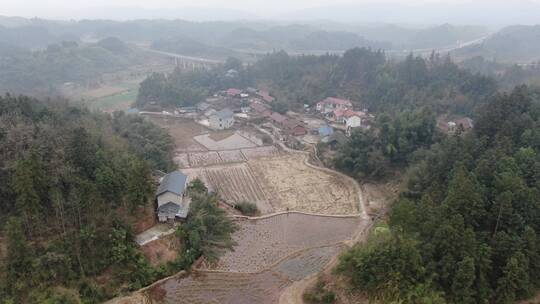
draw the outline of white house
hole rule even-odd
[[[233,126],[234,124],[234,114],[231,110],[227,109],[223,109],[211,115],[209,120],[209,124],[211,128],[218,130],[222,130],[227,129]]]
[[[188,180],[188,177],[179,171],[175,171],[166,175],[161,181],[156,193],[157,209],[157,215],[160,222],[166,222],[167,220],[182,219],[186,219],[189,209],[189,201],[185,199]]]

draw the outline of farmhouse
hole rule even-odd
[[[317,103],[316,106],[317,111],[318,111],[324,114],[333,112],[334,111],[339,109],[344,110],[348,109],[352,109],[352,102],[348,100],[333,97],[329,97]]]
[[[268,103],[270,103],[274,101],[276,99],[270,95],[268,91],[260,90],[257,95],[264,101]]]
[[[211,128],[218,130],[222,130],[227,129],[233,126],[234,124],[234,115],[232,111],[228,109],[223,109],[211,115],[209,120],[209,124]]]
[[[285,128],[285,132],[290,135],[295,136],[302,136],[307,134],[307,131],[303,124],[299,121],[294,119],[288,119],[284,121],[283,126]]]
[[[166,222],[167,220],[184,219],[186,218],[189,210],[189,202],[185,199],[188,177],[179,171],[175,171],[168,174],[162,179],[159,187],[156,193],[157,209],[157,215],[160,222]]]
[[[287,119],[287,117],[280,114],[276,112],[275,112],[270,115],[270,120],[275,124],[279,126],[283,126],[283,125]]]
[[[228,92],[226,92],[229,97],[238,97],[242,94],[242,90],[234,88],[231,88],[226,91]]]
[[[252,111],[258,115],[263,116],[269,116],[271,115],[271,111],[269,107],[265,105],[260,103],[252,102],[250,106],[251,106]]]

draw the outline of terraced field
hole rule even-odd
[[[228,203],[232,204],[244,201],[255,203],[263,214],[273,212],[273,209],[266,198],[267,196],[253,175],[251,170],[246,163],[240,163],[238,164],[213,166],[204,168],[199,168],[183,169],[184,174],[188,175],[190,180],[198,178],[205,183],[210,190],[219,193],[221,198]]]
[[[271,157],[280,155],[280,151],[274,146],[264,146],[262,147],[243,149],[241,150],[244,156],[248,159],[255,159],[265,157]]]
[[[314,248],[298,254],[276,265],[270,269],[255,274],[195,271],[191,276],[177,279],[171,279],[158,286],[154,287],[148,294],[155,295],[152,300],[158,303],[185,303],[196,304],[223,303],[227,304],[278,303],[279,296],[283,290],[295,281],[298,281],[322,271],[328,263],[343,247],[337,246]]]
[[[287,278],[271,271],[266,271],[259,274],[204,273],[196,273],[184,278],[168,280],[160,286],[156,287],[162,290],[150,292],[153,294],[163,294],[164,290],[165,296],[161,299],[152,299],[158,303],[193,304],[252,304],[257,303],[266,304],[264,303],[273,304],[278,302],[280,291],[291,283]]]
[[[277,157],[254,159],[248,162],[265,193],[271,193],[272,197],[268,197],[276,211],[290,210],[321,214],[338,215],[349,215],[359,213],[358,193],[351,182],[337,175],[321,171],[307,166],[303,163],[304,156],[288,154]]]
[[[271,269],[283,275],[294,281],[298,281],[314,274],[316,274],[323,270],[330,260],[340,252],[343,248],[343,246],[331,246],[329,247],[315,248],[307,250],[285,260]]]
[[[205,169],[206,178],[210,184],[214,185],[215,189],[219,191],[221,197],[227,201],[232,202],[239,202],[243,201],[254,202],[260,202],[265,201],[265,196],[260,186],[255,182],[250,169],[247,165],[243,164],[242,165],[229,167],[226,171],[219,168],[209,168]]]
[[[333,245],[352,238],[361,226],[362,220],[357,217],[338,218],[307,215],[294,213],[272,216],[264,219],[252,220],[242,220],[238,222],[240,229],[232,236],[238,244],[233,251],[225,252],[216,265],[211,266],[212,270],[249,273],[261,271],[270,267],[289,255],[311,248]]]

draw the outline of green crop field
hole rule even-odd
[[[125,89],[125,90],[114,94],[90,100],[86,103],[89,107],[107,112],[111,112],[117,110],[125,110],[130,108],[137,98],[139,83],[129,82],[116,85]]]

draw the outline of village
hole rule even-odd
[[[272,104],[277,101],[268,91],[249,88],[244,90],[232,88],[218,92],[195,106],[157,111],[140,111],[132,108],[127,113],[141,115],[168,131],[176,145],[174,160],[178,170],[157,174],[157,188],[154,205],[145,224],[140,227],[136,240],[149,260],[158,265],[176,259],[178,251],[174,231],[188,219],[191,201],[189,186],[194,181],[201,181],[210,192],[218,194],[220,207],[241,227],[233,236],[236,244],[234,251],[226,252],[216,264],[199,259],[193,267],[197,277],[186,275],[184,279],[148,287],[166,295],[169,302],[179,303],[229,302],[239,297],[257,298],[257,303],[276,303],[283,294],[299,298],[302,291],[290,291],[292,285],[309,282],[345,249],[361,239],[388,207],[397,190],[394,185],[360,184],[352,178],[330,169],[321,159],[325,153],[332,155],[351,136],[355,129],[370,130],[375,117],[366,110],[355,109],[351,100],[334,97],[328,97],[315,103],[313,107],[305,105],[302,112],[289,111],[282,113],[272,110]],[[450,133],[473,128],[473,121],[464,117],[451,122],[447,116],[439,120],[438,128],[443,132]],[[238,276],[239,285],[225,282],[223,275]],[[248,214],[238,207],[243,204],[251,204],[255,210]],[[251,284],[256,287],[248,290],[241,284]],[[268,276],[282,276],[280,280],[271,280]]]
[[[193,268],[198,273],[204,275],[157,287],[166,289],[173,302],[188,303],[227,302],[243,293],[260,300],[256,303],[275,303],[280,295],[293,283],[309,279],[321,271],[345,248],[358,240],[373,223],[373,219],[383,210],[386,200],[381,198],[383,192],[374,185],[361,185],[353,179],[326,167],[317,156],[317,145],[324,144],[332,152],[357,128],[369,129],[374,116],[353,108],[353,101],[332,97],[320,101],[312,108],[306,106],[302,113],[288,111],[282,114],[271,110],[275,99],[267,91],[248,88],[243,90],[233,88],[215,94],[196,106],[150,112],[131,109],[128,113],[143,116],[168,131],[176,145],[174,161],[178,170],[156,174],[157,188],[153,210],[137,231],[136,240],[147,257],[156,265],[174,260],[178,252],[174,234],[176,227],[185,222],[189,214],[191,200],[189,186],[195,180],[201,180],[210,192],[219,194],[220,204],[241,228],[232,235],[237,244],[234,251],[227,252],[213,265],[203,259],[196,262]],[[220,272],[243,276],[240,281],[248,281],[257,287],[249,290],[233,284],[227,290],[206,288],[203,296],[196,285],[228,284],[218,278]],[[256,212],[246,216],[237,206],[244,203],[256,205]],[[279,281],[260,278],[280,273],[283,277]],[[183,288],[198,290],[187,293],[178,293]]]

